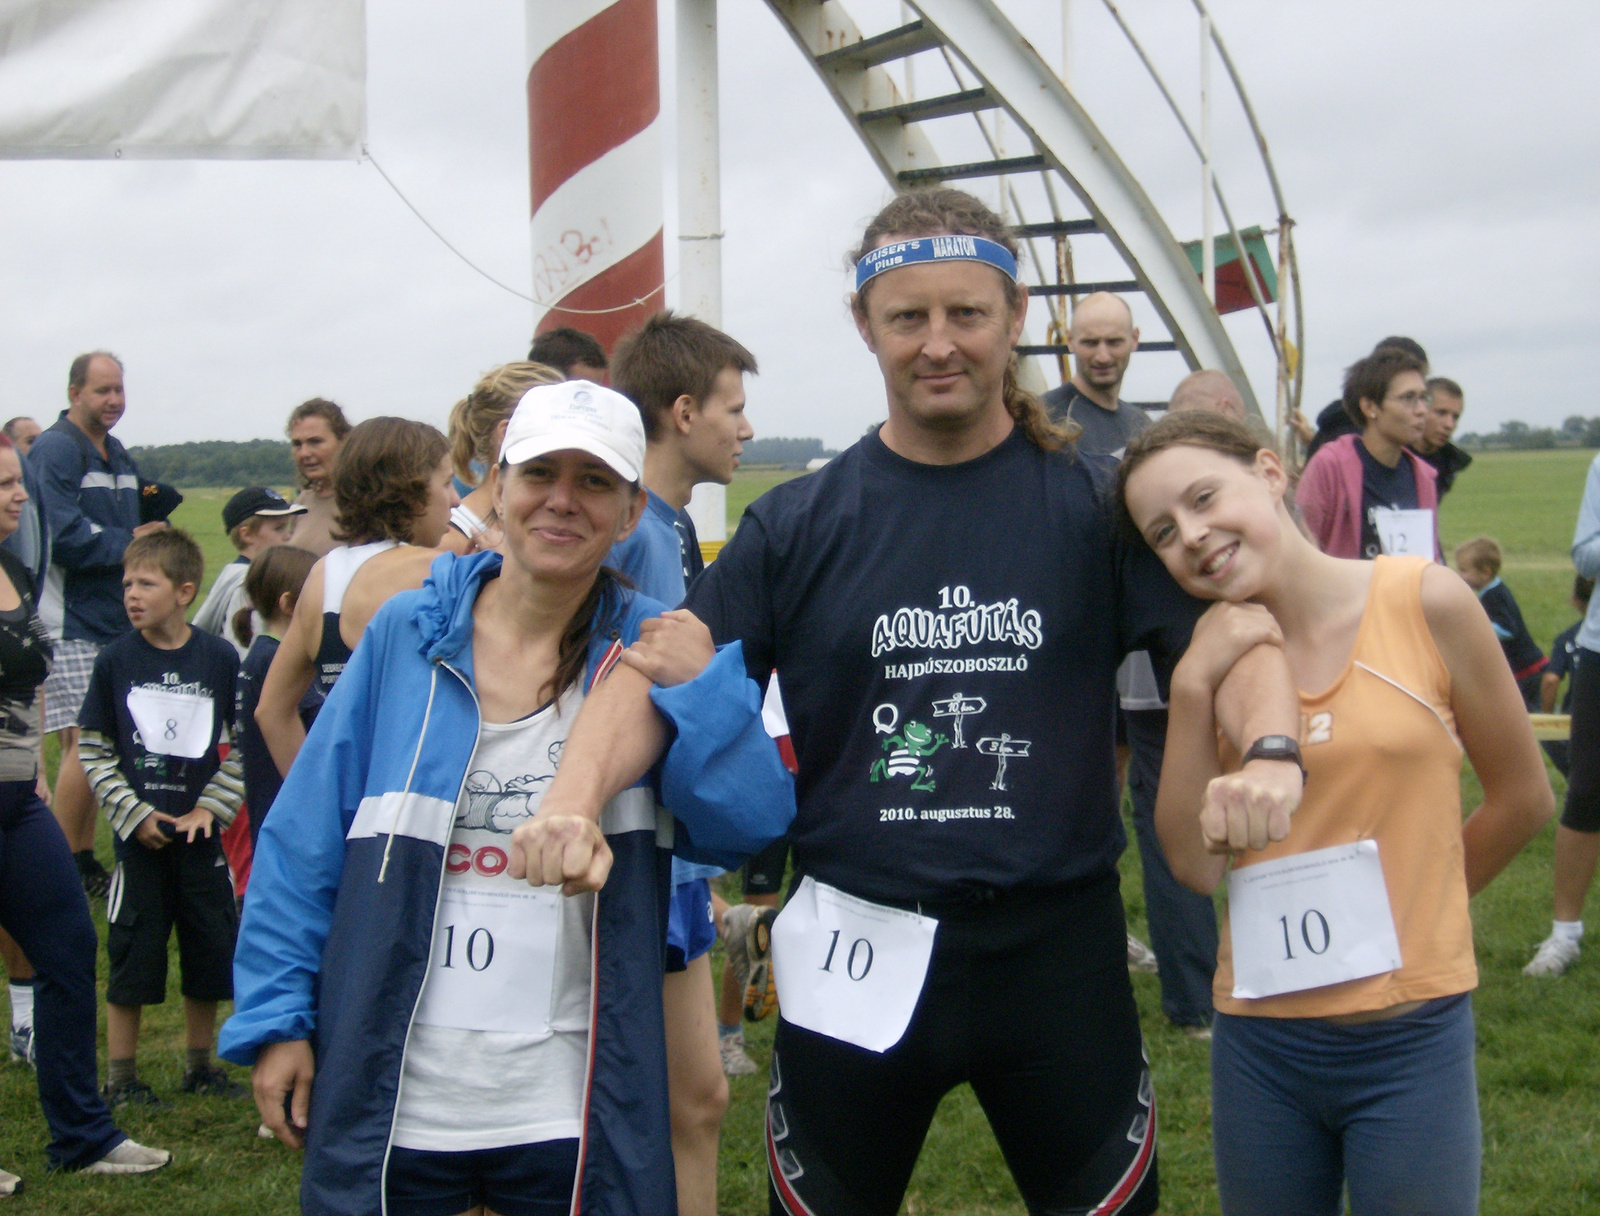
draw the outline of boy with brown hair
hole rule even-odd
[[[142,1008],[165,1000],[168,938],[177,925],[188,1049],[182,1091],[237,1097],[245,1091],[212,1062],[217,1002],[232,999],[232,958],[238,922],[232,886],[217,829],[232,823],[244,796],[238,750],[222,763],[217,746],[232,730],[238,657],[228,642],[190,626],[184,619],[203,574],[203,554],[187,533],[174,529],[147,534],[130,543],[124,557],[124,606],[134,630],[100,650],[80,714],[80,755],[97,802],[114,832],[115,867],[107,909],[109,1079],[105,1093],[108,1104],[163,1105],[149,1086],[137,1080],[136,1055]]]
[[[1486,536],[1479,536],[1461,544],[1455,551],[1456,566],[1462,577],[1477,594],[1489,618],[1529,710],[1538,711],[1540,704],[1541,675],[1549,661],[1529,632],[1514,596],[1498,576],[1504,560],[1498,541]]]

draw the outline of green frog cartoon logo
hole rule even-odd
[[[875,730],[889,736],[880,744],[887,755],[876,760],[871,767],[869,777],[872,782],[901,777],[911,777],[911,789],[933,791],[936,787],[932,767],[924,761],[950,742],[946,734],[933,732],[928,726],[914,720],[907,721],[902,732],[892,733],[898,720],[898,710],[892,704],[879,705],[873,716]]]

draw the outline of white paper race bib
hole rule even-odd
[[[1401,957],[1376,841],[1364,840],[1230,870],[1229,877],[1229,913],[1236,998],[1262,998],[1367,977],[1400,968]]]
[[[1373,513],[1374,522],[1382,551],[1388,555],[1415,555],[1432,559],[1435,554],[1435,535],[1434,512],[1429,509],[1406,509],[1374,508]]]
[[[938,921],[920,914],[871,903],[806,877],[772,926],[772,958],[782,1016],[794,1025],[876,1052],[887,1051],[903,1038],[925,981]]]
[[[137,728],[144,750],[149,753],[197,759],[205,755],[212,742],[213,718],[213,701],[197,694],[163,690],[159,688],[141,687],[128,690],[126,704]]]
[[[559,889],[542,889],[506,882],[502,891],[447,884],[442,888],[429,970],[414,1020],[420,1023],[467,1030],[502,1031],[543,1037],[551,1034],[551,1004],[562,904]]]

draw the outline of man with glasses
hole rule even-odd
[[[1311,533],[1323,551],[1338,557],[1371,559],[1381,554],[1423,554],[1443,561],[1437,535],[1437,473],[1414,450],[1423,440],[1430,399],[1423,362],[1405,350],[1385,346],[1349,368],[1345,373],[1343,399],[1346,410],[1360,433],[1342,436],[1320,447],[1304,469],[1295,498]]]

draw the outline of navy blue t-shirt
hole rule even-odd
[[[1379,508],[1414,509],[1419,506],[1414,469],[1411,461],[1403,452],[1396,467],[1390,468],[1372,456],[1363,443],[1354,445],[1361,459],[1363,474],[1361,540],[1363,556],[1370,561],[1383,553],[1373,513]]]
[[[1559,679],[1565,679],[1571,674],[1574,661],[1574,653],[1577,648],[1577,635],[1583,623],[1581,619],[1556,636],[1552,644],[1548,664],[1545,670]],[[1570,680],[1559,707],[1559,712],[1570,712],[1572,694]]]
[[[220,765],[217,746],[225,727],[231,732],[234,720],[235,684],[240,663],[231,643],[199,629],[191,629],[189,641],[174,651],[154,647],[136,630],[124,635],[99,651],[79,718],[79,725],[116,741],[120,769],[140,798],[168,816],[181,817],[189,812]],[[138,689],[199,696],[212,701],[210,743],[198,758],[187,758],[147,751],[128,703],[129,692]],[[114,838],[116,850],[135,847],[132,842]]]
[[[1169,671],[1203,606],[1182,593],[1148,548],[1119,542],[1106,496],[1114,465],[1106,458],[1040,451],[1018,431],[984,456],[953,466],[924,465],[897,456],[873,433],[815,474],[779,485],[748,508],[733,539],[689,590],[688,603],[720,643],[742,639],[749,673],[761,684],[776,667],[799,768],[793,841],[797,871],[865,898],[890,901],[983,899],[996,890],[1051,887],[1109,872],[1126,845],[1118,809],[1113,737],[1116,669],[1125,652],[1146,648]]]

